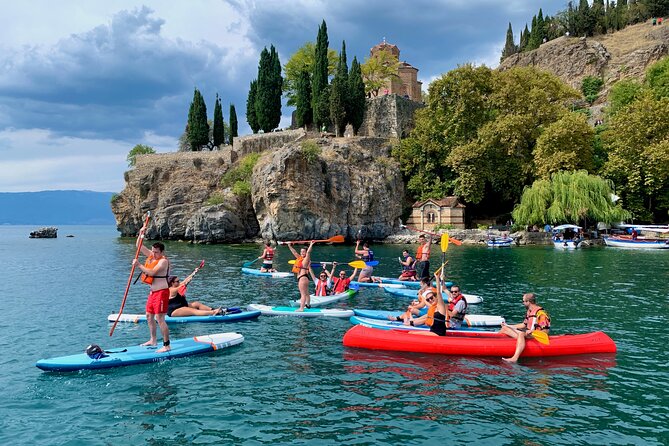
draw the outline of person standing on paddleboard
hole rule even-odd
[[[427,241],[425,235],[421,234],[419,237],[419,246],[417,250],[416,257],[415,267],[416,273],[416,278],[419,280],[426,278],[429,279],[431,278],[429,270],[430,265],[429,260],[432,241],[432,237],[431,234]]]
[[[146,305],[146,316],[150,332],[150,340],[141,345],[146,346],[155,346],[157,343],[157,331],[156,322],[160,327],[164,346],[155,352],[160,353],[171,350],[169,335],[169,329],[165,319],[169,304],[170,292],[167,280],[169,273],[169,261],[164,255],[165,245],[159,242],[153,244],[150,250],[142,244],[143,237],[139,237],[137,243],[141,245],[141,252],[148,257],[144,265],[140,264],[136,258],[132,263],[142,271],[141,281],[150,285],[150,291]],[[139,234],[143,234],[146,230],[146,227],[142,227]]]
[[[314,243],[313,239],[306,250],[302,249],[299,255],[297,253],[292,247],[292,243],[288,242],[289,249],[293,252],[297,260],[295,267],[298,268],[296,275],[298,288],[300,295],[300,306],[295,312],[302,312],[306,308],[310,308],[309,275],[310,277],[311,254]]]

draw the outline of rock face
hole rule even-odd
[[[254,236],[258,231],[258,224],[254,217],[250,199],[238,197],[220,186],[221,178],[230,166],[225,160],[226,153],[216,151],[212,152],[183,152],[166,154],[138,156],[135,168],[126,173],[126,187],[112,202],[112,210],[115,215],[118,230],[125,236],[135,236],[143,223],[143,217],[147,211],[153,212],[146,236],[150,239],[167,239],[211,243],[239,241]]]
[[[340,233],[352,241],[357,237],[379,239],[385,238],[393,232],[401,214],[404,197],[404,187],[397,163],[390,158],[390,146],[386,139],[356,137],[333,139],[326,138],[292,143],[265,154],[258,162],[254,170],[252,189],[253,205],[260,227],[260,234],[263,238],[280,240],[301,239],[323,239]],[[307,146],[321,152],[310,158],[307,154]]]
[[[561,37],[543,44],[538,49],[510,56],[501,63],[499,69],[503,70],[518,66],[532,66],[552,72],[574,88],[579,89],[584,78],[588,76],[600,77],[605,81],[601,98],[605,98],[610,87],[619,79],[628,78],[643,79],[647,66],[669,54],[669,26],[652,26],[649,21],[628,27],[615,33],[590,38],[568,37]]]
[[[37,230],[31,232],[30,231],[29,238],[57,238],[57,232],[59,230],[55,227],[44,227]]]
[[[425,105],[402,97],[396,94],[389,94],[366,100],[366,107],[363,122],[358,132],[359,136],[402,138],[407,137],[410,132],[414,127],[414,112]]]

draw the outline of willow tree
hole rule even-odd
[[[522,225],[543,224],[548,223],[552,224],[571,223],[576,224],[589,221],[609,223],[619,222],[630,217],[630,213],[612,201],[613,189],[613,183],[598,176],[590,175],[585,171],[577,171],[571,172],[561,171],[553,174],[549,180],[543,179],[535,181],[531,187],[525,188],[519,204],[514,208],[512,215],[515,222]]]

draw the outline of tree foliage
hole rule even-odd
[[[534,151],[534,161],[536,168],[536,174],[539,178],[548,179],[553,174],[559,171],[567,171],[584,170],[588,172],[593,172],[594,168],[593,152],[595,131],[588,123],[585,115],[578,113],[568,113],[553,123],[548,124],[537,140],[536,147]]]
[[[336,72],[331,84],[330,97],[330,117],[335,129],[335,135],[338,137],[343,135],[347,120],[347,113],[349,98],[348,68],[346,58],[346,50],[345,43],[343,41]]]
[[[296,104],[296,122],[299,127],[307,127],[313,123],[313,113],[311,95],[310,72],[303,70],[297,84],[297,88],[295,96]]]
[[[209,127],[207,117],[206,105],[202,96],[199,90],[195,87],[193,100],[191,103],[188,116],[187,131],[189,144],[192,151],[200,151],[202,147],[208,144],[209,140]]]
[[[216,95],[213,124],[213,146],[217,147],[225,143],[225,128],[220,97],[216,93]]]
[[[602,87],[604,83],[603,79],[601,77],[593,76],[586,76],[582,81],[581,90],[586,100],[591,104],[596,100]]]
[[[361,65],[361,70],[365,86],[365,92],[378,97],[379,90],[394,78],[398,77],[398,71],[400,63],[398,59],[389,50],[383,49],[375,53],[375,55],[367,58],[364,64]]]
[[[507,31],[505,44],[503,48],[502,53],[500,60],[501,61],[512,55],[517,53],[519,49],[517,45],[515,45],[514,40],[513,32],[511,23],[509,22]]]
[[[129,167],[134,167],[136,163],[136,156],[146,154],[152,154],[156,153],[154,149],[150,146],[141,144],[138,144],[132,148],[128,154],[126,159]]]
[[[281,104],[282,86],[281,67],[278,54],[272,44],[269,51],[265,47],[261,52],[258,70],[257,87],[254,106],[259,128],[266,133],[271,131],[279,125],[281,117]]]
[[[318,31],[315,50],[313,73],[311,81],[312,87],[312,100],[313,118],[316,125],[319,129],[322,125],[329,123],[329,95],[326,91],[328,87],[329,80],[328,75],[328,44],[327,25],[323,19]]]
[[[656,98],[665,98],[669,97],[669,57],[665,57],[647,68],[645,81],[647,85],[653,92]]]
[[[309,82],[311,85],[311,76],[314,71],[315,50],[316,46],[314,42],[307,42],[293,54],[283,67],[284,71],[284,75],[283,90],[287,98],[287,105],[292,106],[297,106],[298,99],[299,85],[302,73],[306,71],[309,75]],[[336,51],[332,49],[328,49],[327,53],[328,67],[328,76],[333,76],[337,66],[338,58]],[[311,96],[311,91],[308,95]]]
[[[257,133],[260,128],[256,114],[255,104],[256,102],[257,84],[257,80],[253,80],[250,84],[249,91],[247,98],[246,107],[246,118],[249,125],[253,133]]]
[[[614,204],[611,198],[613,192],[612,183],[598,176],[589,175],[586,171],[561,171],[553,174],[550,179],[543,179],[535,181],[531,187],[525,188],[519,204],[514,208],[512,215],[515,222],[522,225],[543,224],[547,223],[554,224],[569,223],[578,224],[587,220],[597,222],[613,223],[622,221],[629,218],[629,214],[618,205]]]
[[[365,112],[366,102],[365,88],[360,65],[356,57],[353,58],[349,75],[349,94],[350,96],[348,116],[350,122],[353,128],[353,132],[357,135],[359,129],[363,121]]]
[[[232,144],[234,138],[238,136],[238,120],[234,104],[230,104],[229,119],[230,124],[229,125],[230,129],[229,136],[229,143]]]

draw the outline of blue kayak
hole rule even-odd
[[[294,274],[291,272],[262,272],[258,269],[243,267],[241,268],[242,273],[259,276],[275,278],[285,278],[294,277]]]
[[[426,325],[413,326],[409,325],[404,325],[403,322],[386,320],[372,319],[362,317],[353,315],[349,318],[350,322],[354,325],[361,325],[369,327],[387,330],[395,329],[395,330],[418,331],[429,331],[430,328]],[[462,327],[458,329],[448,329],[447,331],[451,333],[479,331],[485,331],[487,330],[466,327]]]
[[[101,369],[164,361],[198,354],[202,354],[233,346],[243,342],[244,338],[241,334],[231,332],[207,335],[184,339],[171,340],[171,350],[167,352],[157,353],[159,346],[133,346],[117,348],[110,351],[105,351],[92,357],[85,353],[40,360],[36,362],[36,367],[46,371],[68,372],[89,369]]]
[[[385,291],[393,295],[413,299],[417,297],[418,289],[396,288],[390,288],[384,287]],[[468,304],[478,304],[484,301],[481,296],[462,293]]]
[[[469,327],[499,327],[505,321],[504,317],[491,315],[467,314],[463,324]],[[376,310],[365,309],[354,309],[355,316],[365,319],[372,319],[384,321],[388,321],[388,317],[396,318],[397,317],[404,313],[404,311]],[[421,308],[419,315],[423,315],[427,313],[427,308]]]
[[[236,322],[245,320],[256,319],[261,315],[261,311],[238,311],[240,312],[230,314],[210,316],[200,316],[174,317],[166,316],[165,320],[168,324],[183,323],[219,323]],[[147,322],[145,314],[122,314],[118,320],[120,322],[143,323]],[[118,314],[110,314],[108,317],[108,321],[113,322],[117,320]]]

